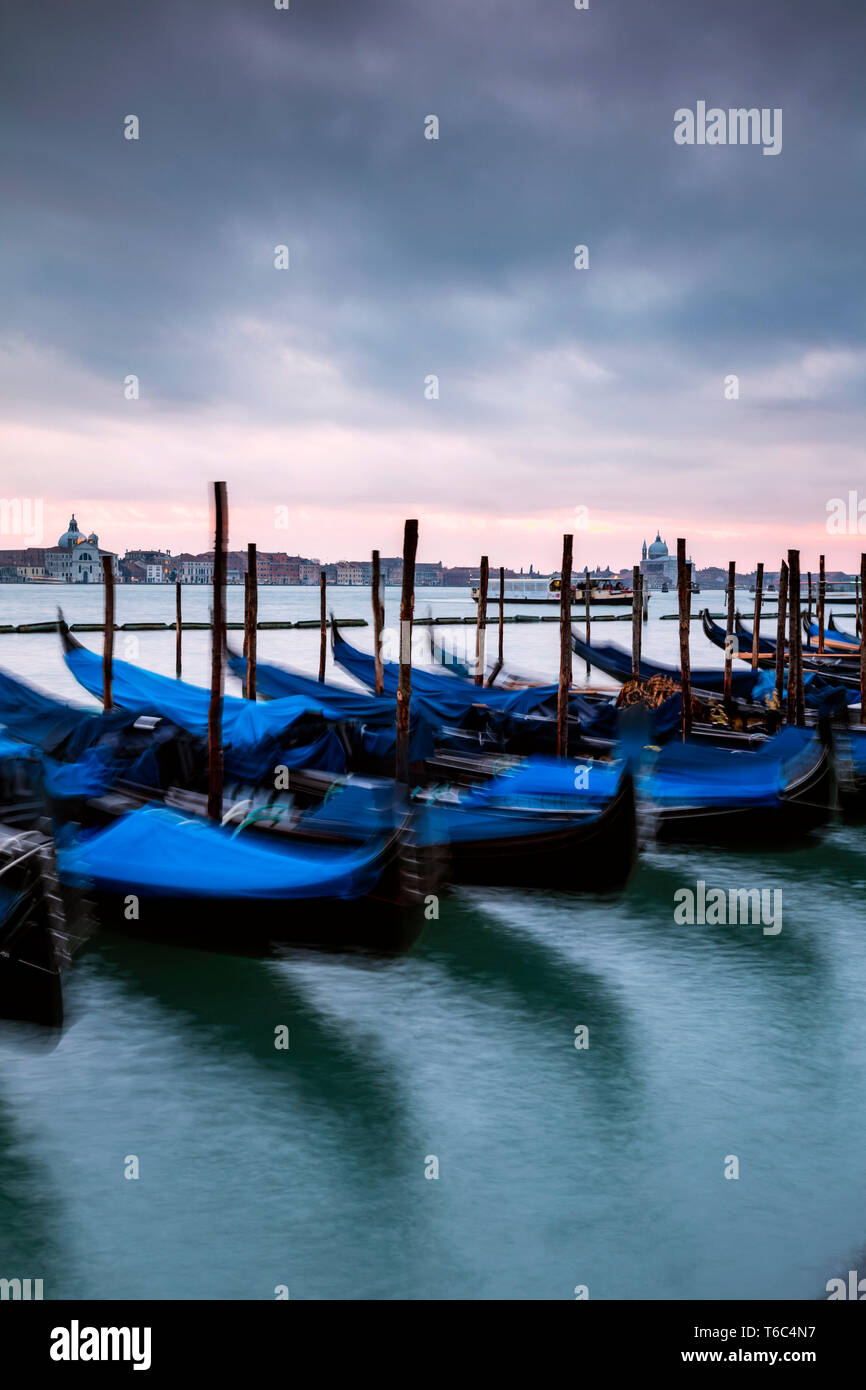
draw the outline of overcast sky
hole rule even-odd
[[[70,511],[107,546],[208,547],[207,481],[228,480],[233,542],[335,559],[398,552],[404,516],[419,517],[421,559],[554,566],[565,530],[575,530],[575,563],[632,564],[644,536],[685,534],[697,563],[777,564],[782,548],[800,544],[806,569],[823,549],[831,565],[853,565],[866,537],[827,535],[827,502],[857,489],[864,502],[866,83],[862,80],[866,9],[858,0],[732,0],[593,0],[584,12],[564,0],[293,0],[287,13],[268,0],[38,0],[6,7],[2,48],[0,406],[3,498],[45,498],[47,543],[64,531]],[[759,146],[676,145],[674,112],[697,106],[782,108],[782,153],[767,157]],[[139,117],[140,139],[124,139],[124,118]],[[275,246],[289,246],[290,269],[275,269]],[[574,269],[575,245],[589,246],[589,268]],[[139,378],[140,399],[124,399],[125,378]],[[725,377],[739,377],[739,399],[725,399]],[[439,140],[424,138],[429,115],[439,118]],[[424,398],[429,376],[439,378],[439,399]],[[289,530],[274,524],[288,506]]]

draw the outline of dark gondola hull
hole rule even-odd
[[[816,657],[814,648],[803,649],[802,665],[804,673],[817,674],[823,677],[828,684],[846,689],[859,690],[859,656],[854,657],[832,654],[825,657]],[[750,652],[752,636],[748,628],[738,619],[738,636],[747,645]],[[776,645],[774,641],[762,638],[760,643],[770,649],[769,658],[761,657],[761,662],[775,661]],[[785,659],[787,663],[787,645],[785,651]],[[712,636],[707,632],[708,637],[713,640]]]
[[[625,776],[617,793],[599,815],[584,819],[576,818],[571,825],[558,824],[555,829],[545,830],[540,822],[539,832],[524,836],[453,843],[450,848],[451,880],[456,883],[560,889],[572,891],[611,892],[619,890],[627,883],[636,862],[636,822],[634,788],[631,777]]]
[[[655,838],[662,843],[678,842],[763,847],[801,841],[828,823],[836,806],[836,785],[831,755],[827,747],[822,746],[811,767],[787,787],[777,806],[717,807],[686,806],[662,809],[655,813]]]
[[[320,893],[314,896],[246,895],[240,890],[217,896],[193,893],[167,881],[156,893],[136,881],[134,868],[123,891],[94,881],[85,884],[92,917],[101,928],[153,940],[255,956],[270,954],[275,946],[291,945],[313,949],[391,953],[408,949],[423,929],[425,895],[438,887],[430,852],[415,848],[408,821],[392,832],[367,868],[368,889],[351,896]],[[295,834],[252,829],[243,832],[245,844],[290,851],[292,843],[300,839]],[[104,826],[130,813],[122,798],[117,798],[118,817],[111,814],[112,798],[101,798],[100,812]],[[71,883],[79,880],[73,870]]]
[[[61,973],[54,958],[50,938],[42,924],[34,921],[29,930],[19,939],[11,953],[4,950],[0,935],[0,1019],[34,1023],[48,1027],[60,1027],[63,1022],[63,999]]]
[[[744,628],[737,614],[734,630],[731,635],[733,655],[739,659],[752,661],[752,637]],[[708,610],[704,609],[701,613],[701,619],[704,635],[716,647],[724,652],[726,645],[726,630],[713,621]],[[764,638],[759,638],[759,663],[774,659],[775,650],[774,645]]]
[[[572,628],[572,644],[575,654],[606,674],[623,683],[632,680],[632,661],[630,653],[611,644],[598,644],[586,643]],[[722,694],[724,686],[724,670],[691,668],[691,690],[696,696]],[[639,672],[642,680],[647,680],[655,676],[663,676],[678,683],[680,679],[679,669],[641,658]],[[733,694],[735,698],[749,700],[756,676],[751,671],[735,669],[732,673]]]
[[[49,857],[42,849],[48,842],[34,831],[22,834],[0,825],[0,886],[3,908],[0,918],[0,1018],[59,1027],[63,1020],[61,966],[57,928],[62,925],[57,887]]]
[[[408,950],[418,939],[425,925],[423,907],[389,896],[385,884],[380,891],[357,900],[319,899],[307,902],[259,903],[232,901],[213,903],[200,899],[168,898],[141,899],[138,920],[127,921],[125,896],[98,893],[92,897],[95,918],[103,929],[144,939],[245,956],[270,956],[285,946],[317,951],[392,955]]]

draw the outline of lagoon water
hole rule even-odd
[[[866,1242],[866,923],[866,830],[836,825],[803,851],[649,850],[622,898],[467,888],[442,896],[440,918],[408,955],[394,960],[289,952],[275,960],[250,960],[103,935],[93,939],[66,978],[69,1025],[51,1044],[26,1029],[0,1024],[0,1277],[43,1278],[45,1298],[271,1299],[280,1284],[296,1299],[571,1299],[581,1284],[593,1299],[818,1298],[829,1280],[855,1267]],[[783,929],[675,925],[672,895],[700,878],[713,886],[783,889]],[[56,636],[0,635],[0,666],[51,692],[88,703],[64,668]],[[59,594],[69,622],[101,619],[100,590],[2,585],[0,623],[52,618]],[[558,628],[545,623],[506,626],[506,656],[518,668],[554,675]],[[174,589],[119,587],[117,622],[174,620]],[[260,632],[259,656],[316,670],[317,632]],[[119,634],[116,654],[173,675],[174,634]],[[643,641],[648,655],[675,660],[675,595],[653,596]],[[317,616],[316,590],[261,589],[260,618]],[[416,611],[454,617],[474,610],[464,591],[418,590]],[[185,676],[205,682],[210,634],[186,633]],[[332,606],[342,616],[368,616],[365,590],[335,589]],[[185,617],[206,619],[209,592],[186,588]],[[630,645],[628,622],[597,624],[593,637]],[[693,664],[722,660],[693,623]],[[241,617],[242,591],[229,591],[229,619]],[[290,1029],[289,1051],[273,1048],[278,1026]],[[139,1180],[123,1178],[128,1155],[139,1159]],[[573,1046],[579,1025],[589,1027],[589,1049]],[[739,1179],[723,1176],[730,1155],[739,1158]],[[346,634],[369,650],[371,628]],[[389,590],[385,620],[395,621],[397,593]],[[720,613],[720,593],[697,599]]]

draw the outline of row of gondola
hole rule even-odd
[[[846,806],[855,808],[866,784],[864,731],[850,722],[847,691],[819,677],[807,690],[812,726],[782,729],[761,685],[765,671],[734,673],[737,718],[719,722],[720,671],[692,672],[699,713],[687,742],[678,738],[680,698],[674,694],[654,708],[622,708],[615,695],[572,692],[569,701],[569,759],[555,755],[557,686],[529,681],[477,686],[457,670],[413,670],[409,787],[393,781],[398,667],[383,663],[384,694],[376,696],[374,659],[351,646],[333,624],[334,659],[361,689],[351,691],[266,662],[257,664],[258,701],[224,696],[222,716],[225,783],[222,824],[206,819],[208,691],[114,660],[110,714],[65,703],[0,672],[0,819],[6,826],[6,856],[0,847],[0,982],[0,1010],[58,1021],[58,977],[75,924],[59,925],[61,908],[84,912],[105,927],[232,949],[261,950],[278,941],[318,947],[400,950],[431,916],[431,905],[449,882],[616,892],[629,880],[642,839],[762,844],[808,836],[833,816],[842,782]],[[102,700],[103,662],[62,628],[66,665],[85,691]],[[631,677],[630,659],[616,648],[585,644],[574,634],[575,651],[623,682]],[[640,676],[675,679],[677,673],[644,661]],[[245,675],[244,658],[229,656],[234,674]]]
[[[858,639],[838,630],[831,615],[830,627],[824,630],[824,653],[818,650],[819,626],[803,618],[803,627],[806,638],[802,659],[805,685],[818,689],[823,685],[851,692],[850,702],[859,701],[860,683],[860,644]],[[732,636],[733,656],[752,660],[755,634],[736,614]],[[712,644],[725,650],[727,638],[725,630],[712,620],[706,609],[701,614],[704,634]],[[776,664],[777,644],[774,639],[758,635],[758,663],[765,667]],[[787,660],[788,650],[786,644],[784,655]]]

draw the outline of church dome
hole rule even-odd
[[[75,518],[73,513],[68,526],[67,532],[59,538],[58,545],[63,548],[69,549],[82,542],[84,538],[80,532]]]
[[[648,552],[650,558],[663,558],[667,557],[669,553],[667,545],[660,539],[660,533],[657,532],[656,540],[650,544]]]

